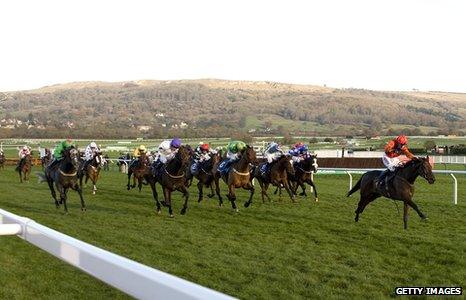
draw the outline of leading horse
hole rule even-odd
[[[81,210],[84,211],[86,210],[81,188],[78,183],[79,153],[77,149],[73,147],[64,150],[62,160],[53,166],[47,166],[45,170],[45,174],[37,173],[38,176],[43,180],[47,181],[50,191],[55,202],[56,208],[59,208],[60,204],[63,204],[65,212],[68,213],[67,204],[67,192],[70,188],[76,191],[79,195],[81,203]],[[60,195],[60,201],[58,201],[54,187],[54,183]]]
[[[21,159],[16,169],[18,171],[19,175],[20,182],[23,183],[23,181],[24,181],[28,182],[32,167],[32,156],[31,154],[27,154],[24,158]]]
[[[315,185],[313,181],[313,173],[317,173],[317,159],[316,155],[307,154],[303,160],[294,165],[295,174],[290,177],[290,181],[292,185],[293,192],[296,196],[298,187],[302,188],[300,195],[305,197],[307,196],[305,183],[309,184],[313,189],[315,200],[317,203],[318,199],[317,190]]]
[[[250,170],[250,165],[255,163],[257,159],[256,157],[256,153],[253,148],[248,145],[248,146],[240,152],[241,156],[239,160],[232,163],[229,170],[227,174],[222,174],[217,170],[215,174],[215,179],[214,179],[216,190],[217,195],[220,194],[219,183],[220,176],[228,187],[229,192],[228,192],[227,196],[231,203],[233,209],[238,212],[238,210],[235,201],[236,201],[235,188],[242,188],[250,191],[250,195],[248,201],[244,203],[244,206],[247,207],[251,204],[255,189],[252,183]],[[224,203],[220,197],[220,200],[220,206]]]
[[[347,197],[360,189],[360,200],[357,208],[355,212],[355,221],[358,222],[359,216],[364,210],[369,203],[382,196],[399,201],[403,201],[404,205],[404,214],[403,218],[404,224],[404,229],[407,229],[408,215],[409,206],[415,210],[422,220],[426,220],[427,216],[421,212],[417,205],[412,199],[414,192],[414,182],[418,176],[423,177],[429,184],[433,184],[435,180],[428,157],[424,158],[414,158],[402,167],[398,168],[391,180],[385,180],[380,186],[379,177],[382,171],[371,171],[364,173],[354,187],[347,193]]]

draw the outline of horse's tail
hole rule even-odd
[[[48,180],[47,179],[45,175],[45,173],[40,172],[36,172],[35,174],[38,178],[38,183],[44,182]]]
[[[348,197],[355,192],[360,189],[361,185],[361,182],[363,177],[361,177],[352,189],[347,193],[347,197]]]

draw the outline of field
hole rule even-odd
[[[466,209],[466,176],[458,176],[458,206],[452,204],[451,177],[438,175],[435,185],[428,185],[422,178],[417,181],[414,199],[430,219],[423,223],[415,213],[411,211],[408,230],[402,230],[402,205],[398,203],[400,214],[392,201],[380,199],[369,205],[357,224],[353,220],[358,197],[345,198],[349,179],[344,175],[316,175],[316,183],[319,193],[319,202],[301,198],[298,204],[293,204],[285,197],[273,196],[274,202],[262,204],[258,192],[251,207],[241,207],[239,213],[234,213],[228,203],[219,209],[217,200],[209,199],[197,205],[197,192],[192,187],[188,213],[184,216],[179,215],[181,196],[175,195],[175,219],[170,219],[165,209],[161,215],[156,215],[149,187],[144,187],[142,192],[125,190],[125,175],[114,171],[103,172],[97,195],[91,195],[89,187],[85,191],[88,212],[80,213],[77,193],[71,192],[69,203],[70,214],[65,215],[62,209],[55,210],[46,184],[37,184],[35,178],[22,186],[11,166],[0,172],[0,208],[28,217],[42,224],[74,237],[145,264],[239,298],[250,299],[357,298],[390,298],[396,286],[466,286],[466,265],[464,255],[466,248]],[[61,298],[87,298],[91,299],[114,298],[128,298],[124,294],[77,270],[15,237],[1,237],[0,256],[0,299],[29,298],[40,299]],[[240,204],[244,203],[247,193],[239,192]]]

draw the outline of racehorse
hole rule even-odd
[[[81,188],[78,183],[78,176],[77,176],[79,164],[79,153],[77,149],[71,146],[70,148],[63,150],[63,159],[54,166],[47,166],[45,170],[45,174],[37,173],[37,174],[41,179],[41,181],[47,181],[50,191],[55,202],[56,208],[59,208],[60,204],[63,204],[65,212],[68,213],[67,204],[67,192],[70,188],[76,191],[79,195],[81,203],[81,210],[84,211],[86,210]],[[60,194],[60,201],[58,202],[54,188],[54,184]]]
[[[129,166],[127,175],[128,179],[127,186],[127,190],[129,190],[136,187],[136,180],[138,183],[138,188],[140,192],[143,184],[143,180],[145,175],[150,173],[150,170],[149,165],[150,167],[149,159],[146,153],[141,153],[141,154],[137,161],[133,161]],[[133,183],[134,184],[130,185],[130,181],[132,174],[133,176]]]
[[[6,160],[5,156],[3,152],[0,152],[0,167],[3,171],[4,167],[4,164]]]
[[[225,175],[221,174],[218,170],[215,173],[215,177],[214,181],[215,183],[217,196],[220,194],[219,183],[220,176],[227,185],[229,190],[227,196],[231,203],[233,209],[238,212],[238,210],[235,201],[236,201],[235,188],[242,188],[250,191],[250,196],[248,201],[244,203],[244,206],[247,207],[252,203],[252,199],[255,190],[251,180],[250,165],[256,162],[256,153],[252,147],[246,145],[246,148],[241,151],[241,158],[237,161],[232,163],[229,170]],[[220,205],[221,206],[223,202],[221,197],[219,197]]]
[[[355,212],[355,221],[358,222],[359,216],[364,210],[366,206],[377,198],[383,196],[392,199],[404,202],[404,214],[403,218],[404,224],[404,229],[407,229],[408,215],[409,206],[415,210],[422,220],[426,220],[427,216],[421,212],[417,205],[412,199],[414,192],[414,183],[417,177],[420,176],[427,180],[428,184],[433,184],[435,180],[428,157],[425,158],[414,158],[402,167],[398,168],[390,180],[386,179],[379,182],[379,177],[382,171],[371,171],[364,173],[354,187],[347,193],[347,197],[360,189],[360,200],[357,208]]]
[[[214,191],[214,187],[213,185],[216,169],[221,159],[220,153],[215,153],[209,160],[204,162],[200,162],[198,168],[198,173],[194,177],[198,179],[198,183],[197,185],[199,193],[198,202],[201,202],[203,199],[203,186],[210,187],[211,193],[207,195],[210,199],[215,195]],[[219,192],[218,194],[217,194],[220,200],[221,196]]]
[[[292,189],[294,194],[297,195],[297,190],[299,186],[302,188],[302,193],[301,191],[300,196],[307,196],[306,191],[305,183],[309,184],[313,188],[315,200],[317,203],[318,199],[317,191],[312,177],[313,173],[317,172],[317,160],[316,155],[307,154],[303,160],[294,165],[295,174],[289,177],[290,181],[292,184]]]
[[[171,193],[176,190],[182,192],[185,200],[182,208],[180,212],[183,216],[186,213],[189,196],[186,179],[186,168],[190,160],[190,152],[186,145],[182,145],[178,150],[173,159],[172,159],[164,165],[157,161],[152,164],[151,172],[145,174],[144,177],[149,184],[152,190],[154,201],[155,199],[156,205],[157,213],[161,214],[161,207],[156,189],[156,183],[158,182],[162,187],[164,198],[162,204],[168,208],[170,217],[174,217],[171,202]]]
[[[96,185],[97,180],[98,180],[101,168],[104,164],[104,161],[100,152],[96,152],[93,157],[91,161],[85,165],[84,169],[80,171],[82,172],[78,172],[79,180],[81,189],[82,189],[83,183],[83,179],[85,176],[85,183],[86,185],[89,178],[92,182],[93,186],[92,194],[95,194],[97,190]]]
[[[263,203],[264,201],[264,195],[270,202],[271,200],[267,193],[268,186],[271,184],[278,187],[282,187],[283,186],[288,193],[292,202],[295,202],[295,198],[293,193],[289,184],[288,176],[294,176],[295,171],[292,165],[288,156],[282,155],[278,160],[274,161],[269,168],[269,173],[263,175],[261,171],[261,165],[254,168],[254,172],[253,176],[257,179],[260,185],[261,189],[261,195]],[[264,162],[264,164],[268,162]]]
[[[32,156],[31,154],[27,154],[25,157],[20,160],[19,164],[16,169],[19,173],[20,182],[22,183],[24,179],[24,181],[28,182],[32,167]]]

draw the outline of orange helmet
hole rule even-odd
[[[399,135],[399,136],[395,138],[397,139],[395,139],[398,144],[402,145],[406,145],[408,141],[407,137],[404,135]]]
[[[302,142],[297,142],[294,146],[294,148],[298,148],[304,146],[304,143]]]
[[[209,145],[206,143],[205,143],[201,145],[200,148],[202,151],[208,151],[209,149]]]

